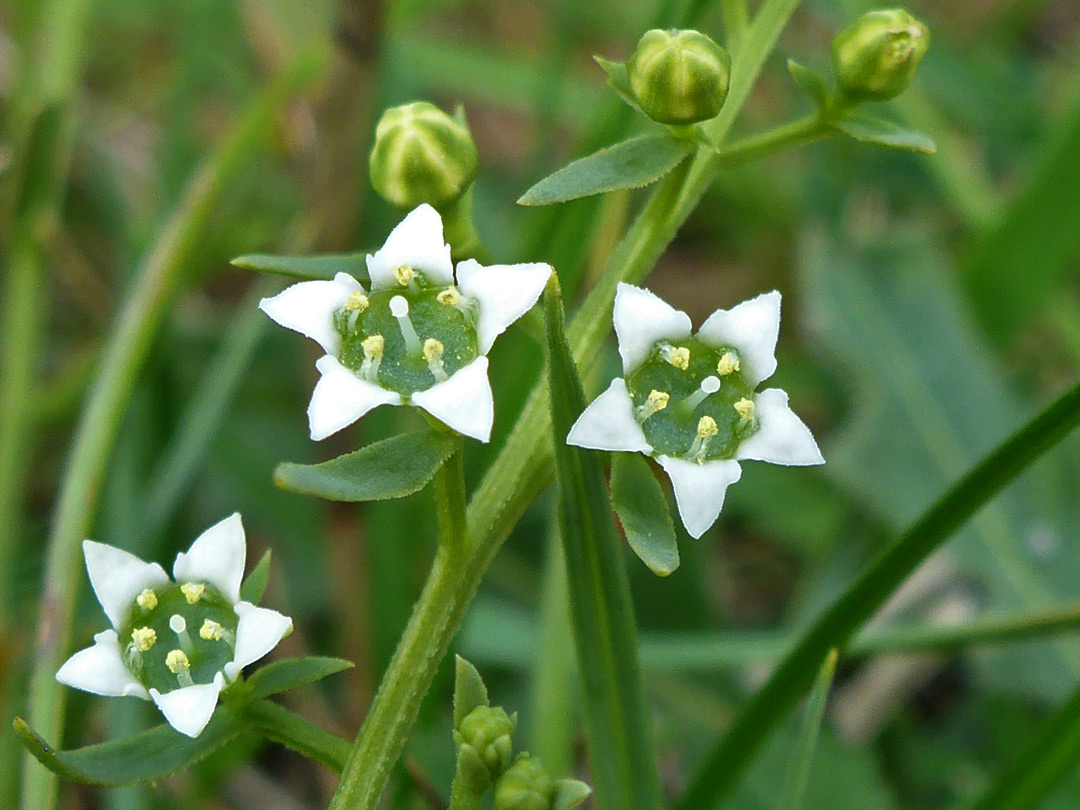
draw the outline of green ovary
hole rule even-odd
[[[738,358],[737,350],[728,347],[714,348],[694,338],[683,341],[657,344],[649,359],[627,376],[626,383],[637,418],[648,441],[657,454],[701,462],[733,458],[740,443],[757,431],[758,423],[755,417],[745,418],[735,404],[746,412],[745,400],[753,400],[753,390],[741,370],[729,370],[731,358]],[[720,379],[719,390],[701,397],[702,382],[711,377]],[[681,368],[685,354],[680,349],[688,349],[689,359],[685,368]],[[667,402],[661,409],[655,408],[660,402]],[[718,367],[727,373],[719,374]]]
[[[176,583],[152,592],[155,598],[138,600],[132,606],[127,622],[118,635],[124,661],[130,671],[145,686],[166,693],[186,685],[186,676],[195,684],[210,684],[233,658],[238,619],[231,603],[212,585],[201,583]],[[174,615],[181,617],[184,623],[186,638],[177,633],[169,624]],[[208,622],[217,632],[199,633]],[[204,585],[201,590],[188,587],[185,594],[182,586]],[[177,660],[185,662],[187,667],[177,667]],[[177,649],[184,654],[170,657]]]
[[[419,275],[407,288],[376,291],[365,297],[362,308],[343,308],[333,315],[335,328],[342,339],[339,361],[363,378],[406,396],[429,388],[460,370],[478,356],[478,342],[472,313],[455,288],[421,286]],[[410,346],[399,319],[392,313],[390,302],[399,295],[408,303],[408,318],[419,343]]]

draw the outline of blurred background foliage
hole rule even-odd
[[[640,197],[626,193],[539,210],[516,207],[519,194],[554,169],[641,126],[606,87],[591,54],[624,59],[647,27],[680,23],[723,37],[720,8],[699,0],[512,0],[94,0],[5,0],[0,7],[0,172],[27,138],[27,106],[50,80],[35,55],[72,43],[62,122],[58,179],[31,231],[44,268],[25,299],[6,261],[3,310],[26,316],[23,330],[4,333],[3,357],[29,363],[17,436],[9,432],[0,504],[0,678],[6,723],[23,705],[38,611],[45,536],[75,422],[115,312],[202,158],[223,138],[245,103],[298,59],[314,59],[316,79],[284,109],[216,203],[186,262],[112,450],[92,536],[152,559],[168,560],[202,529],[234,509],[242,511],[253,553],[275,550],[269,603],[297,620],[285,653],[345,655],[358,666],[323,689],[290,693],[292,707],[351,738],[405,622],[432,553],[433,505],[429,493],[358,509],[278,492],[270,479],[278,460],[318,461],[401,429],[407,413],[377,413],[321,445],[307,440],[304,408],[315,377],[313,347],[269,325],[253,304],[277,283],[229,267],[228,258],[246,252],[335,252],[378,246],[399,215],[371,193],[365,169],[374,124],[384,107],[417,99],[464,105],[482,157],[474,198],[479,230],[497,259],[551,261],[572,303],[613,247]],[[1080,9],[1068,0],[915,0],[908,8],[932,27],[933,43],[914,87],[892,104],[892,114],[937,139],[934,158],[879,151],[838,139],[728,172],[709,193],[647,283],[698,323],[713,310],[775,286],[785,294],[778,381],[822,441],[828,465],[808,470],[749,464],[719,523],[700,543],[681,537],[682,569],[663,581],[629,558],[666,790],[676,792],[790,636],[950,481],[1078,375],[1080,357]],[[1080,642],[1064,633],[1049,641],[967,653],[882,656],[842,664],[811,779],[808,808],[945,808],[977,796],[1080,679]],[[1061,605],[1080,599],[1080,444],[1069,441],[1042,461],[917,573],[886,609],[880,621],[940,622]],[[496,559],[456,646],[482,670],[496,702],[521,711],[523,736],[554,772],[587,775],[562,593],[545,573],[553,504],[542,497]],[[98,793],[65,787],[65,807],[152,808],[323,807],[333,784],[327,772],[285,752],[239,743],[188,773],[151,787]],[[830,35],[869,5],[859,0],[805,0],[763,74],[736,132],[749,134],[807,111],[780,56],[825,69]],[[452,778],[448,668],[435,689],[393,788],[392,808],[437,807]],[[542,366],[539,346],[516,329],[492,353],[497,445]],[[83,743],[144,728],[152,714],[139,701],[105,701],[71,693],[67,744]],[[792,750],[793,724],[760,759],[731,806],[772,808]],[[0,734],[0,805],[13,808],[20,769],[13,734]],[[10,258],[18,247],[18,205],[7,204],[0,245]],[[77,643],[101,627],[99,611],[84,587]],[[1070,809],[1080,804],[1080,772],[1044,806]],[[470,445],[467,472],[474,481],[492,449]],[[0,184],[29,182],[6,171]]]

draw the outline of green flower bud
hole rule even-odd
[[[630,86],[641,109],[652,119],[664,124],[686,125],[714,118],[719,112],[727,96],[730,74],[730,59],[726,51],[706,35],[692,30],[667,30],[653,29],[644,34],[627,64]]]
[[[883,101],[895,97],[908,87],[929,46],[929,32],[926,26],[903,9],[869,11],[834,37],[831,48],[832,62],[838,85],[845,96],[855,101]]]
[[[472,184],[478,169],[478,153],[467,125],[427,102],[415,102],[386,110],[376,128],[375,143],[370,156],[370,177],[377,194],[401,209],[412,209],[425,202],[440,210],[454,204]]]
[[[555,789],[554,784],[539,760],[523,752],[497,782],[495,790],[494,806],[495,810],[550,810]]]
[[[493,707],[480,705],[462,719],[454,733],[454,738],[459,748],[467,746],[474,750],[493,778],[497,777],[511,765],[513,733],[516,727],[516,717],[509,717],[502,707]]]

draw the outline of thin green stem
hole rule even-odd
[[[735,50],[742,41],[749,26],[749,14],[746,0],[721,0],[720,7],[723,23],[726,34],[726,39],[729,49]]]
[[[467,533],[466,514],[466,499],[462,445],[462,438],[457,436],[454,450],[451,455],[435,474],[434,481],[439,541],[440,547],[455,553],[461,553],[466,544]]]
[[[813,691],[807,703],[791,772],[793,776],[789,782],[785,800],[780,806],[786,810],[799,810],[803,807],[811,773],[815,749],[826,707],[828,695],[832,685],[838,659],[838,651],[834,648],[827,655],[819,671]]]
[[[814,114],[743,139],[723,148],[718,152],[722,165],[726,168],[761,159],[789,149],[813,142],[832,133],[832,131],[819,115]]]
[[[812,682],[817,666],[831,647],[843,649],[857,630],[878,610],[895,589],[932,553],[990,499],[1080,423],[1080,384],[1073,387],[985,458],[936,502],[918,521],[872,561],[854,583],[816,620],[799,642],[785,657],[763,688],[753,697],[729,732],[708,757],[684,796],[676,806],[679,810],[701,810],[718,805],[728,795],[773,727],[787,714]]]
[[[220,194],[240,168],[257,153],[256,146],[272,128],[277,111],[298,85],[308,79],[312,71],[306,65],[265,91],[243,114],[239,124],[192,180],[176,212],[143,262],[129,296],[104,350],[99,372],[78,423],[72,449],[62,483],[48,543],[44,588],[29,700],[29,722],[49,738],[61,740],[67,692],[55,681],[55,674],[71,645],[74,614],[83,578],[78,546],[90,529],[107,462],[135,383],[175,288],[201,238]],[[48,810],[56,804],[56,778],[27,757],[24,769],[23,810]]]
[[[270,740],[277,742],[306,757],[320,762],[334,771],[340,773],[349,751],[349,741],[325,730],[279,704],[266,700],[260,700],[246,706],[244,710],[246,717],[252,722],[253,730]]]

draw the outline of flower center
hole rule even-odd
[[[216,675],[234,658],[235,637],[238,620],[232,605],[214,586],[203,582],[183,582],[156,590],[146,589],[135,600],[126,623],[118,635],[122,656],[129,671],[145,686],[166,693],[185,686],[211,683]]]
[[[731,347],[715,348],[692,338],[675,344],[664,341],[657,343],[650,357],[626,379],[636,418],[649,442],[658,454],[700,462],[732,458],[740,443],[759,429],[753,410],[753,391],[742,371],[738,352]]]
[[[475,314],[455,287],[429,287],[421,274],[401,271],[395,274],[402,286],[396,289],[375,291],[364,297],[366,304],[362,307],[347,305],[334,314],[334,326],[341,338],[339,361],[365,379],[406,396],[427,389],[451,376],[478,356],[478,343],[475,325]]]

